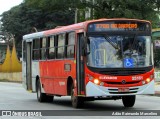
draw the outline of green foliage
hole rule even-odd
[[[158,8],[160,8],[160,1],[158,0],[93,0],[95,1],[94,4],[91,0],[87,2],[86,3],[87,6],[92,8],[95,11],[94,16],[95,19],[100,18],[128,18],[143,19],[148,20],[152,22],[153,28],[155,28],[157,27],[157,23],[160,22],[158,15],[158,11],[154,11]]]
[[[42,17],[41,16],[41,11],[37,10],[33,10],[33,9],[31,10],[28,8],[23,4],[22,4],[19,6],[15,7],[8,11],[3,13],[2,16],[3,16],[1,21],[3,22],[3,26],[2,30],[6,32],[10,32],[10,33],[14,34],[14,35],[16,39],[16,41],[20,41],[22,40],[22,36],[27,33],[30,33],[32,27],[39,25],[40,21],[38,24],[38,18]]]
[[[84,20],[88,19],[109,18],[132,18],[149,20],[152,22],[153,28],[159,27],[158,26],[159,18],[158,18],[156,9],[159,10],[160,6],[160,0],[23,0],[25,1],[21,4],[2,14],[2,19],[3,25],[2,30],[5,31],[9,32],[15,35],[17,42],[20,42],[24,34],[31,33],[31,28],[36,27],[39,31],[53,28],[57,26],[61,26],[65,25],[72,24],[74,23],[75,13],[76,9],[78,9],[78,22],[84,21]],[[91,14],[90,18],[85,18],[85,13],[90,7],[91,13]]]
[[[38,0],[36,4],[36,0],[33,1],[31,0],[32,2],[32,3],[27,2],[23,3],[20,5],[15,7],[8,11],[3,13],[2,15],[2,19],[1,20],[3,23],[2,31],[11,33],[15,36],[16,42],[17,43],[21,44],[23,34],[24,35],[32,32],[32,28],[35,27],[39,31],[54,28],[57,26],[61,26],[74,23],[74,14],[73,10],[64,10],[66,9],[61,10],[55,9],[53,12],[51,9],[50,3],[48,4],[46,3],[44,4],[44,0],[40,0],[42,1],[39,4]],[[47,8],[42,7],[42,4],[47,5],[46,4],[49,6]],[[26,1],[30,1],[30,0],[26,0]],[[48,1],[49,3],[49,0]]]

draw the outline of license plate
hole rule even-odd
[[[129,88],[118,88],[118,92],[129,92]]]

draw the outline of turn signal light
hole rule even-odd
[[[93,80],[94,78],[91,76],[89,76],[89,80]]]
[[[150,78],[153,79],[154,79],[154,74],[150,75]]]
[[[144,79],[142,82],[142,85],[146,84],[145,83]]]
[[[100,85],[103,86],[104,84],[104,82],[101,82]]]

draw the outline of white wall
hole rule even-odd
[[[5,80],[12,81],[15,82],[13,81],[17,82],[21,82],[22,80],[22,72],[17,72],[15,73],[0,73],[0,80]]]

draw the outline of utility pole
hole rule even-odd
[[[75,23],[79,22],[78,21],[78,10],[79,9],[75,8]]]

